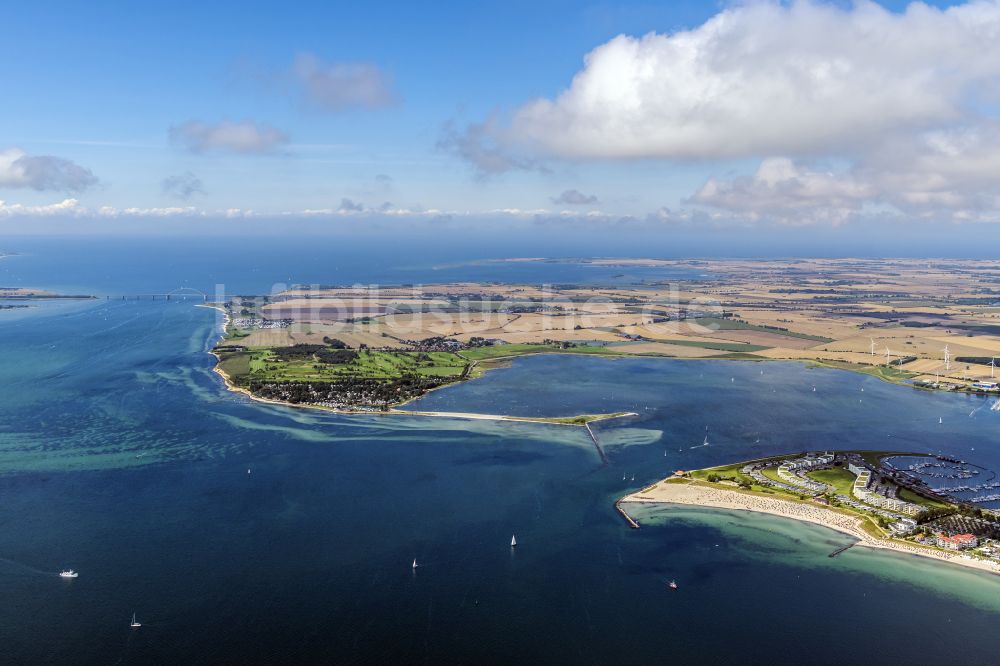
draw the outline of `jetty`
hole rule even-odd
[[[597,451],[602,463],[602,466],[606,466],[609,464],[609,460],[596,435],[591,428],[589,423],[584,423],[585,427]]]
[[[639,529],[640,527],[639,523],[634,519],[623,509],[621,505],[623,498],[616,501],[614,505],[616,509],[619,513],[627,522],[631,528],[635,529]]]
[[[833,558],[856,545],[856,542],[853,542],[841,547],[840,547],[829,554],[828,557]]]

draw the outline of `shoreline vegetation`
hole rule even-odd
[[[614,505],[633,528],[639,528],[639,522],[627,512],[628,505],[673,505],[766,514],[816,524],[854,537],[857,541],[853,545],[934,559],[1000,575],[1000,560],[973,555],[961,550],[946,550],[937,546],[904,538],[881,526],[873,514],[854,510],[846,505],[834,506],[819,497],[798,496],[775,489],[748,483],[747,479],[719,481],[719,474],[746,466],[791,456],[779,456],[773,458],[687,472],[681,472],[620,498]],[[887,457],[913,454],[861,451],[848,453],[863,455],[869,462]],[[936,509],[936,515],[946,513],[945,509],[934,506],[941,501],[922,497],[928,509]],[[819,478],[819,473],[807,475],[812,478]]]

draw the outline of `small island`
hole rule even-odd
[[[917,453],[858,451],[826,451],[770,457],[700,470],[682,471],[618,500],[616,506],[633,528],[640,525],[627,510],[628,505],[666,503],[718,509],[758,512],[810,522],[854,536],[858,545],[939,559],[1000,574],[1000,515],[930,487],[923,477],[964,479],[963,472],[948,473],[968,464],[952,458]],[[831,558],[847,548],[831,552]]]

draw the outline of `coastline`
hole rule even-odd
[[[392,408],[386,411],[374,410],[355,410],[341,409],[313,404],[298,404],[264,398],[254,395],[247,389],[234,385],[229,376],[216,364],[213,368],[214,373],[221,377],[227,389],[245,396],[254,401],[267,404],[302,409],[314,409],[336,414],[349,415],[388,416],[411,416],[456,419],[516,422],[540,425],[565,426],[585,428],[587,424],[638,415],[633,412],[597,415],[586,423],[576,423],[567,421],[576,417],[524,417],[505,415],[458,412],[424,411],[411,411]]]
[[[255,401],[268,404],[304,409],[315,409],[337,414],[354,415],[401,415],[474,420],[520,422],[560,426],[585,427],[589,423],[593,423],[638,415],[633,412],[628,412],[560,417],[524,417],[504,415],[457,412],[427,411],[410,411],[397,408],[419,399],[422,395],[398,404],[386,411],[341,409],[313,404],[299,404],[259,397],[247,389],[234,384],[231,378],[219,365],[221,359],[214,349],[206,350],[217,360],[211,370],[221,378],[226,388],[230,391],[241,394]],[[218,310],[224,317],[220,333],[224,337],[231,319],[229,312],[218,304],[202,303],[194,306]],[[430,389],[427,393],[453,385],[458,382],[452,382],[441,386]],[[579,417],[593,417],[581,422],[571,422]],[[479,361],[471,361],[475,365]],[[517,358],[513,356],[504,358]]]
[[[583,427],[588,423],[631,415],[623,413],[561,417],[520,417],[503,415],[454,412],[420,411],[410,411],[399,409],[423,397],[429,393],[451,386],[463,380],[454,381],[429,389],[425,393],[396,404],[387,410],[343,409],[313,404],[299,404],[259,397],[247,389],[236,385],[228,374],[220,368],[221,357],[212,349],[207,349],[217,359],[212,371],[221,376],[227,389],[236,392],[261,403],[306,409],[316,409],[332,413],[353,415],[368,414],[389,414],[479,420],[530,422]],[[607,359],[634,358],[660,358],[674,360],[765,361],[798,361],[809,366],[843,370],[873,377],[888,383],[923,390],[940,391],[911,385],[907,378],[889,377],[857,367],[841,367],[822,359],[791,358],[787,359],[758,356],[751,353],[736,355],[727,353],[716,356],[691,358],[658,352],[644,352],[632,354],[611,348],[601,351],[543,350],[500,356],[478,360],[466,359],[471,363],[467,380],[475,380],[495,368],[486,367],[477,375],[473,376],[473,370],[485,360],[491,364],[508,363],[523,356],[572,354],[582,356],[595,356]],[[225,338],[233,315],[218,303],[199,303],[194,306],[210,308],[222,313],[224,318],[220,328],[221,339]],[[571,422],[582,417],[583,421]],[[961,391],[969,393],[978,394],[972,391]]]
[[[901,554],[929,558],[994,574],[1000,574],[1000,565],[961,554],[921,546],[889,538],[875,537],[863,528],[863,518],[834,510],[809,502],[800,502],[722,487],[691,481],[662,481],[619,499],[620,503],[645,504],[673,504],[715,509],[760,513],[812,523],[849,535],[857,539],[857,546],[886,550]]]
[[[504,415],[457,412],[427,411],[411,411],[398,409],[394,407],[386,411],[376,410],[355,410],[341,409],[313,404],[298,404],[264,398],[255,395],[247,389],[234,384],[228,374],[219,367],[219,356],[209,349],[209,353],[217,360],[211,371],[221,377],[226,388],[230,391],[241,394],[256,402],[301,409],[314,409],[336,414],[351,415],[394,416],[415,416],[441,418],[516,422],[585,428],[588,423],[593,423],[638,415],[633,412],[627,412],[583,416],[594,416],[581,424],[569,421],[577,417],[524,417]]]

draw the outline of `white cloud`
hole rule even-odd
[[[856,169],[876,183],[893,206],[909,216],[949,218],[957,221],[990,219],[1000,221],[1000,123],[990,122],[972,126],[926,133],[915,142],[889,146],[866,157]]]
[[[37,190],[82,191],[97,183],[97,179],[90,170],[80,166],[69,160],[52,156],[37,156],[29,155],[22,150],[14,148],[0,150],[0,188],[29,188]]]
[[[703,205],[727,211],[734,215],[750,220],[797,224],[818,222],[843,223],[859,213],[866,204],[877,200],[881,194],[874,185],[857,180],[853,174],[813,170],[798,164],[787,158],[771,158],[763,161],[754,175],[739,177],[726,181],[711,178],[689,199],[689,203]]]
[[[879,150],[863,156],[841,170],[819,170],[787,158],[769,158],[762,161],[755,174],[727,179],[710,178],[687,202],[726,212],[741,219],[791,224],[840,223],[872,216],[951,222],[1000,221],[1000,123],[992,122],[980,125],[926,133],[916,137],[885,142]]]
[[[558,160],[699,160],[731,169],[733,159],[760,158],[755,174],[711,178],[687,200],[689,220],[836,224],[879,217],[949,221],[1000,221],[1000,121],[995,120],[1000,103],[1000,0],[980,0],[942,9],[915,2],[898,13],[866,1],[846,5],[805,0],[747,2],[723,10],[699,26],[667,34],[616,37],[585,55],[584,66],[560,94],[527,102],[502,119],[496,113],[481,123],[446,130],[444,145],[474,165],[481,175],[531,168]],[[816,165],[837,164],[836,170]]]
[[[227,120],[214,124],[192,120],[170,128],[169,136],[172,143],[183,146],[194,153],[219,152],[226,152],[242,154],[263,154],[275,152],[287,143],[289,138],[286,133],[278,129],[249,120],[235,122]]]
[[[903,13],[894,13],[868,1],[846,8],[804,0],[789,3],[757,2],[726,9],[698,27],[669,34],[651,33],[643,37],[619,36],[591,51],[567,90],[553,98],[536,99],[516,109],[507,125],[486,124],[483,141],[494,142],[505,155],[565,158],[712,158],[857,152],[886,134],[948,126],[971,116],[971,94],[996,99],[1000,69],[1000,5],[988,0],[942,10],[914,2]]]
[[[354,109],[375,109],[393,105],[398,102],[398,96],[393,92],[390,77],[378,66],[372,63],[324,62],[312,54],[298,54],[292,68],[292,76],[301,89],[304,97],[311,104],[325,111],[338,112]]]

